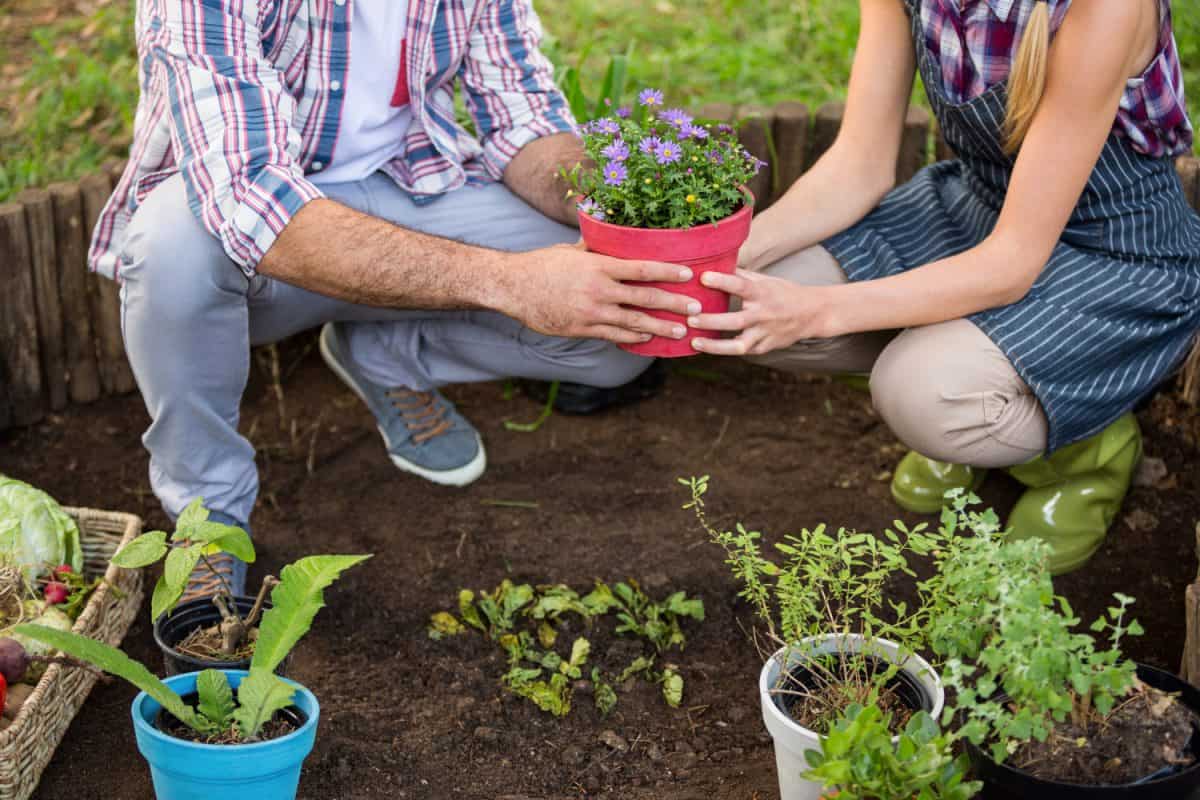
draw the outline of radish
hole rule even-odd
[[[53,569],[53,574],[56,576],[66,576],[74,574],[74,570],[69,564],[63,564]]]
[[[0,714],[5,709],[7,696],[7,681],[1,673],[0,675]]]
[[[65,584],[57,581],[52,581],[46,584],[44,591],[44,596],[47,604],[52,605],[60,604],[66,601],[69,593],[68,588]]]
[[[0,676],[9,684],[15,684],[21,681],[25,676],[30,663],[30,657],[22,644],[11,638],[0,638]]]

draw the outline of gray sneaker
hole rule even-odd
[[[374,383],[359,370],[350,357],[342,326],[335,322],[324,325],[320,338],[320,351],[326,363],[335,374],[364,401],[376,418],[390,458],[397,467],[441,485],[466,486],[481,476],[486,468],[486,454],[479,434],[443,395],[435,390],[421,392],[404,387],[384,387]]]

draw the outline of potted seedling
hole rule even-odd
[[[765,165],[741,146],[732,127],[701,124],[680,109],[663,110],[663,93],[649,89],[641,91],[635,108],[618,108],[612,116],[597,118],[583,127],[583,137],[590,164],[577,167],[567,175],[579,200],[578,210],[582,237],[590,250],[618,258],[685,264],[693,270],[693,279],[685,284],[662,284],[661,288],[696,298],[705,314],[728,311],[729,295],[701,285],[700,276],[710,270],[733,273],[739,250],[749,233],[754,199],[744,187]],[[693,356],[692,332],[681,341],[657,338],[625,348],[641,355],[664,357]],[[654,316],[686,325],[686,318],[669,312],[647,311]]]
[[[177,675],[160,682],[148,669],[111,646],[75,634],[31,624],[18,626],[17,632],[128,681],[141,690],[131,705],[138,748],[150,765],[157,800],[216,798],[223,800],[291,800],[296,796],[302,764],[314,744],[319,715],[319,702],[307,688],[278,676],[275,671],[310,627],[314,616],[324,604],[323,591],[344,571],[370,556],[307,556],[284,569],[272,593],[273,606],[263,614],[256,646],[248,671],[224,669]]]
[[[928,590],[938,600],[931,616],[930,645],[945,660],[944,679],[956,695],[943,720],[956,722],[985,787],[984,797],[1067,800],[1116,797],[1167,800],[1200,796],[1196,721],[1200,712],[1200,692],[1171,674],[1127,660],[1120,650],[1125,637],[1143,633],[1137,622],[1128,620],[1132,598],[1117,593],[1114,605],[1086,631],[1078,630],[1080,620],[1065,599],[1056,596],[1045,563],[1049,548],[1039,540],[1009,541],[1002,536],[995,513],[975,513],[970,507],[975,498],[956,491],[943,515],[943,527],[953,534],[938,553],[938,569]]]
[[[173,535],[157,530],[140,536],[114,555],[112,562],[121,567],[135,569],[163,561],[163,572],[154,587],[151,612],[155,640],[163,654],[167,675],[204,669],[247,669],[254,651],[261,613],[269,607],[266,596],[277,581],[273,576],[266,576],[256,596],[235,596],[212,560],[222,554],[253,563],[257,557],[252,543],[245,530],[211,521],[202,499],[197,498],[179,515]],[[212,598],[180,603],[191,574],[197,566],[208,569],[219,588]]]
[[[742,586],[740,596],[751,603],[766,638],[762,653],[771,652],[759,676],[759,692],[764,722],[774,742],[782,800],[816,800],[823,795],[824,780],[806,776],[812,766],[807,754],[820,749],[821,740],[853,705],[874,707],[886,713],[892,735],[901,735],[912,716],[923,711],[936,718],[943,709],[944,692],[939,676],[919,654],[928,618],[925,601],[913,608],[887,601],[886,585],[891,574],[913,574],[908,557],[929,555],[939,544],[939,535],[901,528],[904,538],[890,530],[885,537],[842,530],[830,535],[823,526],[788,537],[774,546],[782,559],[776,562],[763,556],[759,534],[738,525],[735,531],[721,531],[709,524],[704,511],[707,477],[680,481],[691,490],[690,507],[712,540],[726,551],[727,563]]]

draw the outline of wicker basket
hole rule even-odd
[[[54,664],[48,668],[12,725],[0,733],[0,800],[27,800],[33,793],[43,771],[96,680],[96,675],[90,671],[70,669]],[[142,584],[140,571],[117,568],[109,563],[112,556],[121,546],[141,534],[142,520],[134,515],[93,510],[66,508],[67,512],[77,520],[81,532],[86,575],[90,577],[103,574],[106,580],[96,591],[74,625],[74,632],[115,645],[119,644],[141,608]]]

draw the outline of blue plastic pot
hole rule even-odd
[[[156,800],[295,800],[302,764],[313,748],[319,717],[319,705],[315,696],[303,686],[290,682],[297,687],[294,705],[307,718],[302,727],[284,737],[268,741],[242,745],[213,745],[190,742],[170,736],[154,727],[162,706],[143,692],[137,695],[132,704],[132,713],[138,749],[150,765]],[[195,692],[198,673],[187,673],[166,678],[164,682],[182,697]],[[222,670],[235,690],[248,672],[241,670]]]

